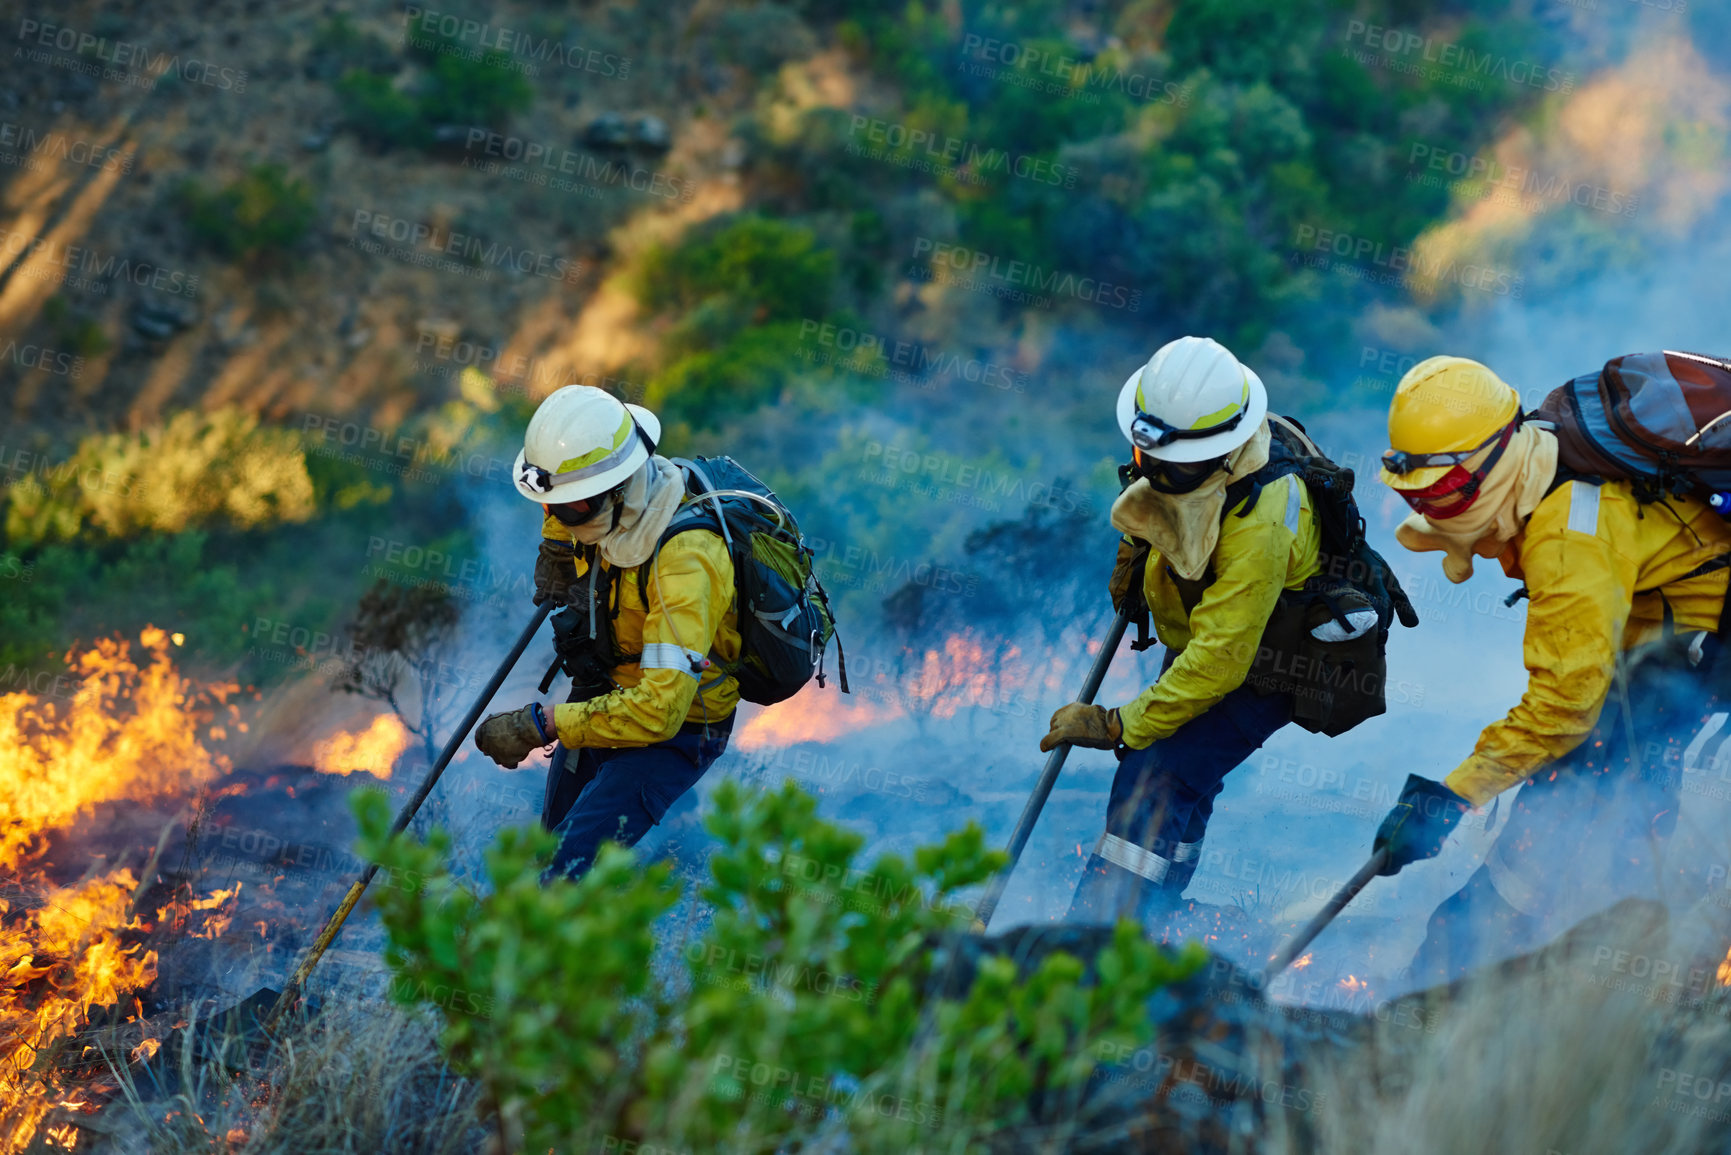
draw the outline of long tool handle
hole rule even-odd
[[[540,605],[504,660],[473,703],[417,790],[399,812],[391,831],[393,838],[405,830],[488,705],[514,667],[553,607],[550,599]],[[272,1029],[298,995],[311,971],[330,945],[378,871],[378,863],[368,864],[331,917],[279,996],[265,1022],[266,1030]]]
[[[1330,899],[1312,920],[1289,940],[1275,955],[1263,973],[1263,986],[1290,965],[1379,872],[1387,860],[1389,852],[1385,849],[1376,852]]]
[[[992,881],[976,912],[976,930],[982,930],[989,924],[1036,823],[1072,747],[1069,743],[1062,743],[1052,750],[1007,846],[1009,861]],[[1098,692],[1111,662],[1128,626],[1130,612],[1127,608],[1119,612],[1091,668],[1077,700],[1090,705]]]

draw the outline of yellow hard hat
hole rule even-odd
[[[1496,435],[1520,413],[1520,395],[1485,365],[1463,357],[1434,355],[1411,368],[1397,385],[1390,408],[1388,424],[1391,452],[1417,455],[1451,453],[1475,450]],[[1400,474],[1382,468],[1381,480],[1395,490],[1420,490],[1439,482],[1452,466],[1446,464],[1416,468]]]

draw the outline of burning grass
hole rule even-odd
[[[134,993],[154,982],[158,955],[142,941],[153,925],[140,918],[139,903],[154,873],[154,856],[141,879],[121,860],[98,860],[78,882],[58,882],[44,862],[52,837],[101,804],[188,795],[228,770],[228,762],[203,744],[211,703],[223,703],[235,687],[225,684],[199,691],[177,673],[169,655],[170,635],[149,627],[141,633],[139,661],[126,641],[105,639],[75,658],[68,656],[77,689],[62,703],[22,692],[0,696],[0,797],[7,801],[0,832],[0,1135],[0,1152],[23,1150],[54,1106],[81,1102],[64,1080],[67,1041],[91,1023],[97,1008],[114,1008],[112,1018],[136,1018]],[[156,916],[201,914],[199,932],[215,937],[229,894],[172,903]]]

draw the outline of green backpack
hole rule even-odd
[[[771,489],[728,456],[672,459],[685,476],[688,497],[661,536],[657,549],[679,533],[702,528],[719,534],[726,542],[735,573],[737,623],[742,643],[738,663],[722,663],[713,653],[710,660],[737,680],[742,699],[765,706],[788,699],[815,676],[820,688],[827,683],[823,665],[826,647],[833,638],[837,644],[839,689],[849,693],[844,657],[827,595],[814,573],[813,558],[793,516]],[[646,605],[649,564],[639,567],[640,592]]]

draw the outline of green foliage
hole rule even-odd
[[[525,111],[532,104],[533,90],[522,72],[512,67],[512,58],[502,50],[488,49],[475,54],[458,40],[417,35],[411,41],[418,55],[430,63],[430,75],[420,98],[420,116],[430,124],[480,125],[501,128],[511,113]]]
[[[435,1005],[445,1014],[444,1044],[454,1064],[480,1081],[511,1149],[587,1149],[610,1137],[692,1150],[754,1152],[807,1150],[826,1116],[844,1123],[857,1152],[972,1148],[994,1133],[1028,1121],[1031,1095],[1054,1101],[1079,1093],[1104,1045],[1138,1046],[1147,1040],[1146,998],[1201,964],[1199,951],[1171,957],[1124,922],[1088,979],[1076,958],[1056,953],[1028,975],[1009,960],[986,958],[967,989],[945,994],[945,960],[953,960],[970,915],[957,893],[987,880],[1004,862],[974,823],[935,845],[857,866],[862,837],[816,817],[814,800],[789,783],[776,793],[752,794],[724,782],[706,824],[719,842],[702,896],[715,912],[706,930],[682,945],[675,981],[656,981],[656,924],[681,898],[666,865],[640,869],[631,853],[607,844],[582,880],[538,883],[556,837],[539,829],[503,831],[487,858],[491,893],[472,894],[449,872],[449,836],[389,839],[390,809],[381,793],[356,795],[362,851],[390,872],[377,893],[397,1001]]]
[[[422,118],[420,105],[414,97],[398,89],[389,75],[360,69],[345,72],[335,84],[346,122],[361,138],[376,148],[420,146],[430,142],[430,128]]]
[[[635,289],[639,299],[650,311],[680,315],[664,343],[671,356],[648,383],[648,403],[695,428],[713,427],[724,418],[776,401],[790,382],[813,373],[813,366],[799,358],[801,322],[826,316],[838,268],[836,252],[821,245],[812,229],[748,214],[684,238],[679,244],[650,250],[637,271]]]
[[[268,163],[252,165],[241,178],[213,192],[190,179],[180,187],[180,197],[192,233],[221,252],[234,258],[282,254],[298,243],[310,228],[315,214],[314,195],[305,183],[288,175],[282,165]]]
[[[52,334],[52,343],[55,348],[82,357],[96,356],[106,352],[111,346],[108,336],[97,319],[74,308],[63,296],[56,294],[45,302],[42,315]]]
[[[1389,250],[1409,244],[1448,209],[1446,192],[1408,179],[1403,148],[1416,136],[1474,154],[1546,97],[1533,86],[1463,83],[1446,69],[1397,69],[1346,42],[1350,22],[1431,31],[1465,48],[1529,59],[1556,58],[1553,30],[1511,17],[1432,17],[1403,0],[1335,0],[1310,10],[1273,0],[1207,0],[1127,4],[1101,19],[1114,36],[1097,50],[1073,39],[1071,10],[1059,4],[988,5],[958,23],[936,0],[806,8],[813,18],[841,18],[830,33],[894,94],[871,105],[870,115],[898,133],[868,140],[825,108],[790,108],[789,101],[761,100],[756,148],[782,192],[782,211],[860,212],[893,202],[918,185],[941,198],[941,210],[922,209],[924,236],[1055,271],[1096,278],[1141,294],[1140,309],[1102,318],[1141,327],[1152,316],[1166,335],[1202,330],[1253,349],[1275,325],[1301,335],[1326,292],[1347,312],[1353,301],[1404,295],[1402,288],[1361,280],[1325,281],[1294,260],[1303,226],[1367,238]],[[868,293],[879,280],[859,269],[874,257],[852,244],[841,254],[849,283]],[[1017,176],[992,160],[1004,153],[1063,176],[1053,184]],[[905,223],[885,253],[906,253],[913,240]],[[965,39],[1005,46],[997,53],[970,52]],[[1059,301],[1058,309],[1092,310],[1086,302]]]
[[[122,627],[128,634],[148,623],[185,632],[200,656],[226,665],[245,655],[248,625],[261,616],[276,616],[282,605],[280,586],[268,577],[246,576],[234,560],[221,556],[204,531],[189,531],[180,534],[148,537],[116,547],[64,544],[50,545],[31,554],[0,553],[0,580],[0,606],[0,662],[8,667],[46,667],[73,637],[90,637]]]
[[[690,310],[723,302],[739,307],[748,323],[821,316],[827,308],[836,268],[836,254],[820,246],[812,229],[754,215],[744,215],[731,219],[718,229],[688,237],[676,246],[656,248],[647,254],[639,271],[638,297],[653,311]]]
[[[452,38],[413,29],[408,40],[413,57],[424,67],[422,73],[405,86],[399,86],[389,74],[397,69],[358,61],[340,74],[335,86],[347,124],[374,148],[427,147],[435,141],[435,129],[442,125],[503,127],[512,114],[526,110],[533,101],[533,89],[510,55],[497,49],[476,50]]]
[[[205,414],[183,410],[162,426],[138,432],[86,436],[66,461],[26,475],[8,490],[4,523],[7,540],[17,547],[86,536],[114,538],[147,531],[172,533],[200,525],[221,524],[242,528],[305,520],[313,515],[313,489],[297,433],[261,428],[255,416],[232,408]]]
[[[742,330],[720,347],[686,354],[652,377],[647,385],[646,404],[659,411],[665,408],[695,428],[714,428],[726,417],[749,411],[776,399],[797,374],[810,371],[798,358],[799,324],[787,322]]]
[[[395,71],[400,65],[396,55],[382,38],[358,27],[346,13],[338,12],[321,25],[309,50],[306,62],[307,75],[320,80],[335,80],[353,68],[383,73]]]

